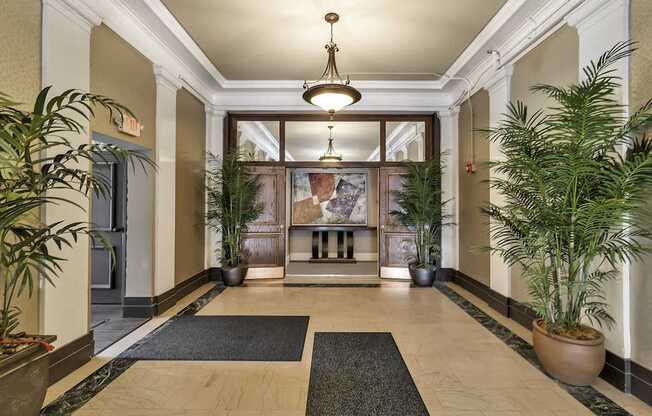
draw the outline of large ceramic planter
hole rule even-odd
[[[418,268],[413,264],[408,264],[409,273],[413,282],[416,286],[423,287],[431,287],[436,279],[437,271],[436,267],[424,268]]]
[[[49,382],[49,362],[47,352],[41,345],[34,344],[14,354],[0,358],[0,413],[4,416],[32,416],[39,415]],[[43,337],[48,342],[54,342],[55,336]]]
[[[548,333],[540,324],[540,320],[534,320],[533,325],[533,347],[546,372],[554,378],[571,385],[582,386],[591,385],[597,378],[605,365],[605,355],[604,336],[599,332],[600,337],[594,340],[579,340]]]
[[[243,265],[239,265],[235,267],[223,268],[222,273],[222,280],[226,286],[237,286],[241,285],[246,275],[247,271],[247,267]]]

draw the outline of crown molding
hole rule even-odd
[[[160,65],[154,63],[153,68],[153,72],[157,86],[165,87],[175,92],[182,87],[182,83],[178,75],[175,75],[174,73]]]
[[[473,87],[468,92],[469,96],[486,87],[501,69],[508,65],[512,65],[528,52],[540,44],[563,25],[567,16],[581,4],[585,1],[594,1],[592,0],[544,0],[533,2],[528,0],[513,19],[519,23],[511,22],[512,28],[508,33],[503,33],[488,41],[484,46],[485,52],[476,54],[477,63],[470,67],[464,68],[453,76],[466,78]],[[458,82],[456,86],[446,86],[451,95],[459,101],[461,96],[466,93],[467,85]],[[500,55],[500,62],[496,63],[492,56],[486,54],[486,49],[493,49],[498,51]],[[469,59],[470,63],[474,59]]]
[[[163,23],[190,52],[204,68],[209,73],[222,87],[226,81],[225,77],[223,76],[192,38],[176,19],[165,5],[159,0],[144,0],[144,3]]]
[[[301,101],[302,80],[229,80],[222,75],[160,0],[117,0],[105,1],[83,0],[43,0],[45,3],[64,4],[69,10],[74,3],[87,21],[104,23],[151,61],[178,75],[184,87],[206,104],[214,104],[216,109],[239,111],[254,110],[261,111],[315,111],[314,107]],[[567,21],[567,17],[577,6],[585,3],[603,4],[609,0],[508,0],[478,35],[449,68],[442,79],[432,81],[368,80],[353,81],[353,85],[363,93],[363,100],[346,111],[390,111],[418,112],[443,111],[455,104],[468,88],[466,83],[453,81],[457,77],[468,79],[472,87],[469,95],[484,87],[502,66],[512,63]],[[486,52],[489,48],[500,52],[501,61],[497,63]],[[614,0],[615,4],[626,0]]]
[[[42,0],[43,6],[50,6],[58,11],[89,34],[92,28],[92,27],[100,25],[102,21],[101,17],[90,8],[87,4],[80,0]]]
[[[360,90],[441,90],[444,84],[444,80],[426,81],[386,80],[352,80],[351,85]],[[254,89],[289,90],[301,91],[303,88],[304,80],[225,80],[220,86],[225,89],[239,89],[243,90]]]
[[[513,75],[514,70],[513,65],[506,65],[495,72],[491,78],[485,83],[484,88],[488,91],[490,95],[498,88],[501,88],[505,86],[505,84],[509,87],[511,83],[511,79]]]
[[[160,65],[172,72],[176,73],[188,90],[202,102],[208,103],[212,94],[219,86],[211,74],[206,71],[178,41],[170,35],[166,36],[165,29],[160,22],[143,1],[117,0],[104,0],[100,1],[88,0],[74,0],[84,2],[84,4],[101,18],[102,22],[154,64]]]
[[[628,0],[586,0],[571,13],[569,13],[565,20],[567,24],[580,30],[590,27],[607,17],[618,9],[626,8],[628,5]]]
[[[515,17],[517,13],[525,4],[529,0],[508,0],[469,45],[465,49],[444,74],[448,77],[454,77],[459,76],[463,69],[469,62],[472,59],[478,55],[486,53],[487,45],[511,19]],[[450,78],[446,78],[445,86],[450,80]]]

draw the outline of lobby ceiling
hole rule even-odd
[[[332,11],[340,13],[340,20],[334,27],[335,40],[341,50],[336,57],[341,74],[351,74],[351,79],[378,80],[435,80],[434,72],[444,72],[455,60],[497,12],[506,0],[305,0],[161,0],[225,78],[231,80],[292,80],[315,79],[320,75],[326,62],[324,46],[329,36],[329,28],[323,19],[324,13]]]

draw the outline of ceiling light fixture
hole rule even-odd
[[[335,112],[349,105],[356,103],[361,99],[361,95],[359,91],[350,85],[350,79],[348,75],[345,80],[341,77],[338,71],[335,58],[335,53],[339,51],[337,44],[333,40],[333,26],[339,19],[339,15],[335,13],[327,13],[324,18],[326,22],[330,24],[330,31],[331,35],[329,43],[325,45],[328,55],[328,59],[326,67],[320,78],[313,82],[304,81],[303,87],[305,91],[302,98],[309,103],[320,107],[329,113],[332,119]]]
[[[326,152],[319,158],[320,161],[325,162],[337,162],[342,160],[342,155],[336,153],[334,149],[333,143],[332,130],[334,126],[332,125],[328,125],[329,132],[328,147]]]

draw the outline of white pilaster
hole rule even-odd
[[[442,179],[442,200],[448,202],[444,209],[444,213],[450,216],[449,222],[454,224],[445,226],[442,231],[442,262],[441,267],[448,268],[459,269],[459,226],[458,228],[459,214],[458,198],[459,192],[459,177],[457,168],[459,161],[458,125],[459,111],[459,106],[444,112],[439,112],[438,116],[440,120],[441,136],[441,143]]]
[[[509,103],[511,99],[511,80],[513,73],[513,67],[509,65],[498,70],[494,75],[486,84],[484,88],[488,91],[490,103],[490,115],[489,120],[490,128],[497,127],[504,118]],[[511,272],[510,268],[498,254],[492,253],[490,257],[490,288],[507,297],[511,296]],[[492,141],[490,144],[490,149],[489,160],[496,161],[504,160],[504,156],[500,144]],[[501,205],[505,202],[503,195],[494,189],[490,187],[490,202],[497,205]],[[490,172],[490,179],[497,177],[496,172],[492,169]],[[493,238],[490,238],[490,246],[495,246],[496,242]]]
[[[579,38],[579,73],[581,79],[585,76],[582,69],[616,44],[629,39],[629,0],[588,0],[567,16],[566,22],[577,29]],[[606,299],[617,324],[610,330],[605,330],[606,345],[609,350],[625,358],[631,358],[630,307],[630,264],[626,262],[621,266],[622,273],[620,277],[605,284]],[[622,87],[618,93],[618,99],[624,106],[624,116],[629,115],[629,57],[619,61],[614,67],[616,76],[619,76]],[[619,150],[623,153],[627,150],[624,144]]]
[[[205,107],[206,117],[206,142],[205,146],[207,152],[220,157],[223,156],[223,138],[225,112],[217,109],[208,103]],[[205,235],[205,268],[218,267],[221,265],[220,259],[216,249],[221,240],[219,233],[206,226]],[[207,169],[209,168],[207,163]]]
[[[176,108],[177,92],[181,85],[179,78],[161,66],[154,64],[154,70],[156,85],[156,142],[155,157],[158,168],[155,183],[155,241],[154,294],[159,295],[175,286],[175,195],[176,127]]]
[[[90,34],[92,26],[100,23],[100,18],[75,7],[78,3],[59,0],[44,0],[42,12],[42,86],[52,86],[50,96],[71,88],[87,91],[90,86]],[[41,282],[39,333],[58,335],[57,345],[63,345],[86,334],[89,329],[90,282],[89,239],[81,234],[73,247],[59,250],[55,247],[51,247],[52,253],[67,260],[61,263],[62,270],[55,282],[55,286]],[[89,199],[72,192],[57,192],[49,195],[67,197],[84,208],[86,212],[66,204],[50,205],[42,211],[42,217],[48,224],[59,221],[72,222],[89,222],[90,204]],[[90,137],[87,131],[79,134],[65,136],[74,146],[89,143]],[[76,117],[78,122],[88,128],[88,122],[80,117]],[[84,169],[90,169],[89,163],[85,162],[78,166]],[[50,151],[48,156],[53,156],[54,152]]]

